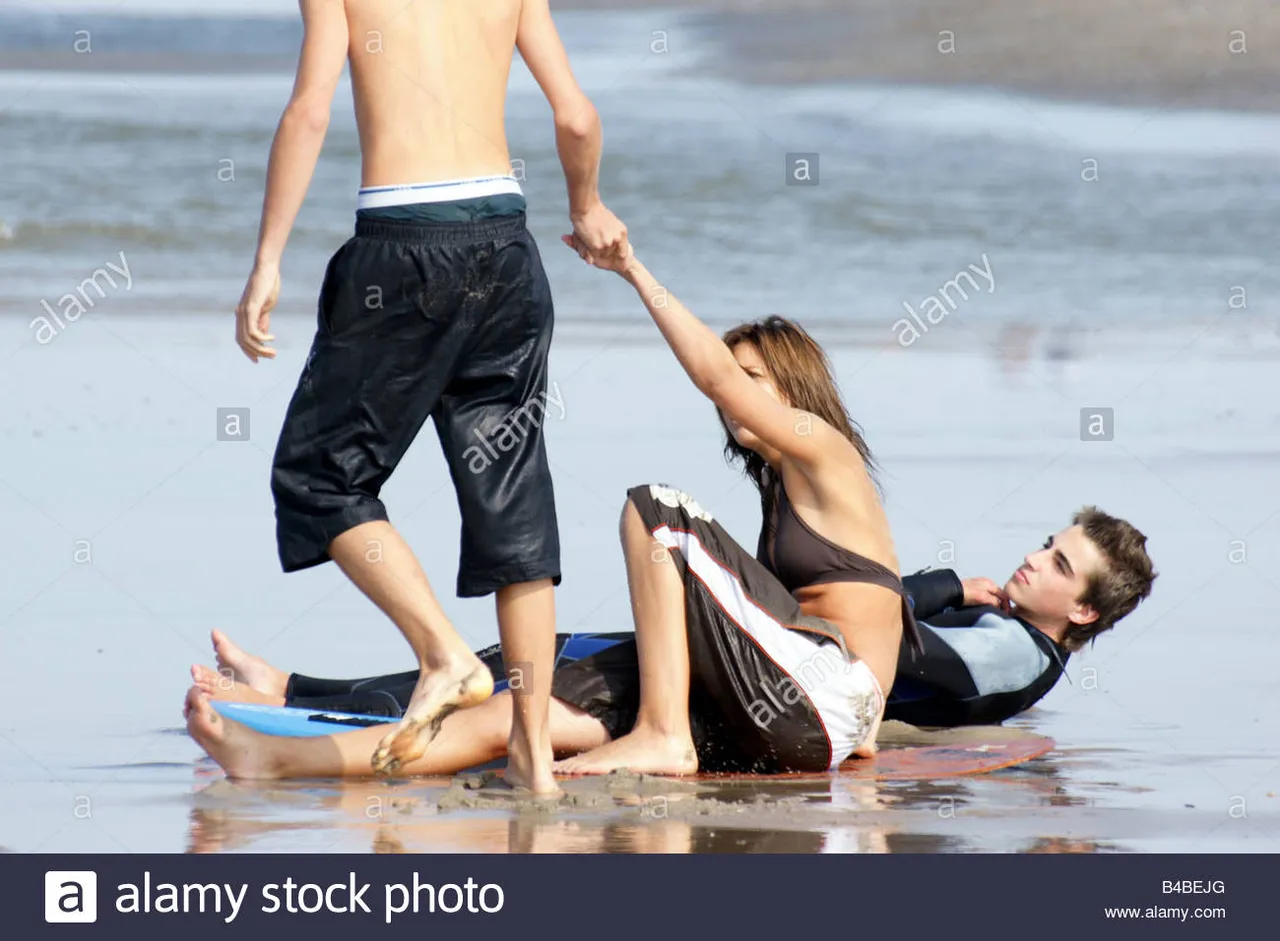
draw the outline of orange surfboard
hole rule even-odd
[[[942,745],[895,745],[881,746],[876,755],[869,759],[851,759],[841,764],[836,772],[769,774],[698,774],[697,778],[708,780],[765,780],[777,782],[811,780],[833,776],[863,780],[924,780],[986,773],[1015,766],[1047,754],[1057,746],[1053,738],[1028,734],[1004,740],[960,742]]]

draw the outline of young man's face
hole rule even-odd
[[[1023,564],[1012,575],[1004,588],[1011,601],[1024,613],[1055,619],[1065,619],[1077,624],[1086,624],[1096,619],[1096,612],[1078,602],[1085,592],[1090,577],[1104,568],[1105,561],[1099,550],[1085,535],[1082,526],[1074,525],[1049,537],[1044,547],[1027,555]]]

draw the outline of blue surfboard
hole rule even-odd
[[[398,719],[349,713],[323,712],[289,707],[213,700],[212,704],[215,710],[224,716],[259,732],[271,735],[298,737],[318,737],[352,729],[397,722]]]

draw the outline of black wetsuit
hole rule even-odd
[[[903,646],[893,687],[886,706],[886,717],[917,725],[949,727],[979,724],[998,724],[1030,707],[1048,692],[1063,673],[1070,653],[1034,626],[993,606],[963,607],[963,587],[955,572],[946,569],[907,576],[902,581],[911,595],[924,643],[924,657],[912,658]]]

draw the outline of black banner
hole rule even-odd
[[[1052,938],[1252,938],[1274,936],[1277,856],[1131,855],[833,856],[467,856],[130,855],[104,856],[0,855],[3,936],[10,939],[102,933],[130,939],[272,938],[276,932],[307,931],[306,939],[349,938],[351,929],[427,937],[433,930],[464,931],[477,938],[490,931],[555,930],[619,938],[680,939],[706,934],[716,941],[735,936],[861,937],[863,932],[893,932],[895,937],[1023,937],[1041,941]]]

